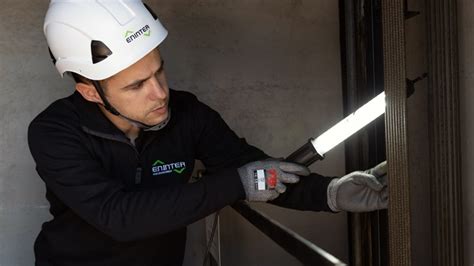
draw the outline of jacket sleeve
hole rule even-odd
[[[71,210],[89,224],[118,241],[131,241],[148,237],[181,228],[214,212],[246,196],[240,181],[238,174],[235,169],[222,169],[207,178],[191,184],[172,185],[154,190],[131,192],[125,190],[119,178],[107,176],[101,165],[100,160],[93,155],[84,145],[83,132],[70,123],[38,119],[30,125],[28,135],[29,144],[32,155],[37,165],[37,171],[46,184],[47,188]]]
[[[195,109],[199,117],[196,121],[200,121],[201,125],[197,126],[200,130],[197,138],[199,159],[202,160],[207,169],[207,171],[211,173],[218,169],[233,167],[239,167],[248,162],[270,158],[267,154],[253,146],[248,144],[244,139],[238,137],[228,126],[218,113],[203,103],[199,103]],[[327,204],[327,186],[334,177],[327,177],[314,173],[306,177],[301,177],[299,182],[295,184],[286,184],[288,190],[270,203],[282,207],[301,210],[322,211],[331,211]]]
[[[269,158],[263,151],[247,143],[245,139],[238,137],[233,130],[229,127],[218,113],[205,104],[200,102],[196,99],[194,103],[195,123],[193,127],[195,130],[193,136],[196,149],[197,158],[202,161],[206,168],[206,173],[213,173],[219,169],[228,168],[237,168],[249,162]]]
[[[332,212],[332,211],[327,204],[327,188],[330,182],[335,177],[326,177],[312,172],[309,176],[300,177],[300,181],[295,184],[286,184],[287,188],[286,192],[280,195],[274,200],[269,202],[269,203],[282,207],[293,209],[309,211],[321,211]]]

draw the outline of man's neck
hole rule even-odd
[[[127,121],[123,118],[119,116],[112,114],[108,111],[101,105],[99,105],[100,110],[101,110],[108,119],[120,130],[130,139],[133,144],[135,142],[134,141],[138,136],[140,132],[140,128],[137,127],[133,125],[129,122]]]

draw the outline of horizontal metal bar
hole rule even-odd
[[[346,265],[346,264],[301,236],[274,220],[270,218],[261,212],[250,207],[246,201],[240,201],[231,206],[245,218],[262,232],[270,238],[281,247],[305,265],[320,265],[324,266],[337,265]]]

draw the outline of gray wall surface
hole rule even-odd
[[[339,45],[338,2],[331,0],[318,1],[294,0],[279,1],[265,0],[258,1],[202,0],[168,0],[164,1],[149,1],[171,34],[161,48],[166,64],[167,75],[172,88],[192,91],[202,100],[217,110],[237,133],[273,156],[286,156],[310,137],[323,131],[342,117],[342,105]],[[33,242],[43,222],[50,218],[44,195],[44,186],[37,174],[26,143],[26,131],[29,122],[51,102],[72,92],[73,86],[69,79],[60,79],[50,61],[42,31],[42,21],[49,1],[5,0],[0,11],[0,25],[3,31],[0,41],[0,122],[2,126],[0,130],[0,266],[33,265]],[[224,265],[300,265],[294,259],[254,229],[227,207],[223,212],[221,225],[222,243],[222,256]],[[340,258],[347,262],[347,228],[345,214],[330,214],[293,211],[261,204],[257,207]],[[204,236],[202,222],[191,226],[185,265],[201,265]],[[325,175],[340,175],[344,173],[343,146],[330,152],[325,160],[315,165],[312,169]]]
[[[474,183],[474,165],[473,161],[474,155],[474,107],[473,103],[474,95],[474,55],[473,51],[474,45],[474,2],[470,0],[458,0],[458,11],[459,17],[458,21],[459,37],[460,67],[460,87],[461,109],[461,123],[462,129],[461,133],[462,161],[463,212],[464,220],[464,261],[465,265],[474,265]]]
[[[42,20],[47,8],[46,1],[17,1],[9,0],[3,2],[4,6],[0,10],[0,28],[4,29],[0,40],[0,139],[0,266],[32,265],[33,251],[33,242],[40,228],[41,223],[49,219],[48,209],[49,205],[45,201],[43,184],[35,172],[34,165],[28,149],[26,135],[28,125],[31,119],[55,99],[69,94],[72,90],[70,80],[62,80],[54,73],[42,32]]]

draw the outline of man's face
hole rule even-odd
[[[168,116],[169,90],[164,71],[161,58],[158,49],[155,49],[137,62],[126,69],[120,72],[103,82],[105,94],[110,104],[118,110],[123,115],[127,117],[141,122],[148,125],[155,125],[165,120]]]

